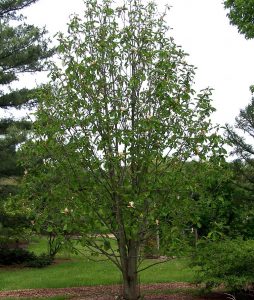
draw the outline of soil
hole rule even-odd
[[[121,285],[112,285],[108,286],[90,286],[67,288],[38,289],[15,290],[9,291],[0,291],[0,299],[7,299],[11,297],[18,298],[37,298],[44,297],[63,296],[61,295],[68,296],[72,300],[77,299],[82,300],[104,300],[121,299]],[[215,293],[210,295],[204,296],[197,296],[191,295],[190,291],[198,288],[194,285],[186,283],[163,283],[157,284],[141,285],[141,292],[144,296],[144,299],[155,300],[225,300],[234,299],[222,293]],[[173,293],[175,294],[170,293],[170,290],[174,290],[179,289],[179,292]]]

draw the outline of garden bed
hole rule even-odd
[[[65,296],[65,299],[85,299],[89,300],[96,299],[101,300],[120,299],[122,285],[100,285],[98,286],[88,286],[80,287],[48,289],[32,289],[9,291],[4,291],[0,292],[0,298],[5,299],[12,298],[27,298],[25,299],[42,298],[60,296]],[[227,295],[220,293],[203,296],[198,296],[194,293],[197,288],[196,286],[188,283],[161,283],[159,284],[153,284],[141,285],[141,291],[144,296],[144,299],[162,300],[166,299],[171,300],[225,300],[230,298]]]

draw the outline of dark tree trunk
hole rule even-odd
[[[123,295],[124,299],[129,300],[135,300],[140,299],[140,291],[139,286],[137,269],[138,255],[138,250],[137,243],[133,241],[130,241],[130,244],[128,254],[124,265],[122,269],[123,281]]]
[[[120,202],[118,198],[115,199],[116,205],[116,223],[119,224],[119,231],[118,244],[120,255],[120,260],[121,268],[123,283],[123,298],[126,300],[135,300],[140,299],[140,292],[138,278],[138,264],[139,244],[136,240],[132,239],[127,239],[122,216],[119,203]]]

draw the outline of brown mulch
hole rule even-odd
[[[43,297],[64,296],[70,296],[70,299],[97,300],[105,300],[120,299],[119,295],[121,294],[121,285],[115,285],[105,286],[99,285],[101,286],[87,286],[81,287],[63,288],[41,289],[11,290],[13,291],[0,291],[0,298],[7,299],[11,297],[16,298],[38,298]],[[141,285],[141,290],[142,294],[145,294],[145,299],[156,300],[223,300],[229,299],[226,295],[222,294],[214,294],[212,295],[199,297],[184,293],[184,289],[194,289],[197,287],[191,284],[185,283],[163,283],[157,284]],[[171,289],[181,289],[179,293],[175,294],[167,294],[167,291]]]

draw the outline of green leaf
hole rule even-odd
[[[103,246],[104,246],[104,250],[107,251],[111,248],[111,246],[110,241],[106,240],[105,239]]]
[[[49,233],[53,232],[53,228],[50,224],[47,228],[47,232]]]

